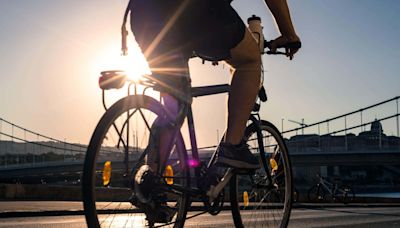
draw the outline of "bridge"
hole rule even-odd
[[[311,124],[301,123],[299,127],[282,132],[288,145],[294,169],[296,185],[312,183],[312,177],[317,173],[329,176],[339,175],[348,181],[357,182],[360,178],[364,180],[370,178],[373,183],[385,181],[385,186],[390,186],[394,189],[400,189],[400,161],[399,110],[399,96],[344,114]],[[15,182],[34,183],[77,184],[81,175],[83,161],[86,150],[86,145],[59,140],[27,129],[21,126],[0,118],[0,183],[11,183]],[[372,172],[378,172],[382,177],[370,177]],[[115,162],[113,166],[122,168],[122,163]],[[387,106],[396,111],[388,112]],[[392,133],[388,135],[384,132],[387,130]],[[202,149],[208,149],[216,146],[209,146]],[[375,114],[375,118],[371,118],[371,113]]]

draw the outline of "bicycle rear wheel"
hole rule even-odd
[[[232,179],[230,185],[230,196],[233,218],[236,227],[286,227],[289,221],[292,202],[292,183],[291,166],[287,148],[282,137],[277,129],[270,123],[266,121],[261,121],[260,125],[253,123],[246,128],[245,134],[245,138],[252,152],[260,158],[261,168],[257,170],[252,174],[236,174]]]
[[[153,122],[164,120],[166,114],[161,104],[151,97],[142,95],[133,95],[121,99],[108,109],[99,122],[92,136],[87,152],[84,165],[82,188],[83,199],[85,215],[88,227],[139,227],[163,225],[169,227],[182,227],[184,223],[188,204],[188,194],[183,191],[179,191],[173,186],[177,186],[181,189],[187,189],[189,182],[189,171],[186,164],[187,156],[180,133],[167,162],[169,171],[173,169],[173,178],[167,179],[164,169],[155,174],[145,170],[146,159],[148,151],[148,144],[153,145],[156,137],[153,126]],[[142,199],[138,204],[138,188],[133,178],[137,178],[138,169],[147,174],[139,175],[144,184],[140,187]],[[159,208],[163,208],[163,214],[158,212]]]

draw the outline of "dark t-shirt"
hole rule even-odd
[[[211,60],[220,60],[230,58],[230,50],[238,44],[244,36],[245,26],[243,22],[237,13],[226,0],[132,0],[131,9],[131,27],[137,41],[144,52],[149,48],[155,47],[154,55],[161,55],[176,50],[184,53],[188,56],[195,54]]]

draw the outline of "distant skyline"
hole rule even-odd
[[[55,138],[72,142],[87,143],[92,132],[103,111],[101,104],[101,91],[98,87],[97,81],[100,71],[110,69],[120,53],[120,27],[127,0],[112,1],[104,0],[72,1],[50,0],[0,0],[0,28],[1,32],[0,47],[0,117],[29,129]],[[262,109],[262,115],[280,128],[284,118],[284,129],[298,127],[287,119],[312,123],[355,110],[400,95],[400,41],[400,2],[395,0],[372,1],[340,0],[315,0],[289,1],[293,20],[297,31],[303,42],[303,47],[292,61],[276,56],[264,56],[265,84],[269,99]],[[200,147],[217,143],[217,129],[221,135],[225,125],[226,95],[194,99],[194,112]],[[278,35],[270,14],[261,0],[234,0],[233,5],[244,20],[253,14],[261,16],[264,27],[264,33],[269,40]],[[198,59],[191,60],[193,85],[203,85],[229,82],[228,69],[222,64],[213,68],[208,62],[203,66]],[[395,113],[396,106],[392,105],[377,112],[366,113],[364,122]],[[392,121],[382,125],[388,135],[397,132]],[[131,54],[134,50],[133,37],[130,33]]]

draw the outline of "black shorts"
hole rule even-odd
[[[221,60],[230,58],[230,50],[238,44],[243,38],[245,30],[245,25],[237,13],[226,0],[132,0],[131,9],[131,27],[137,41],[144,52],[149,48],[152,49],[151,44],[156,43],[154,51],[151,52],[150,56],[171,54],[178,51],[189,57],[194,54],[210,60]],[[180,14],[179,8],[183,8]]]

